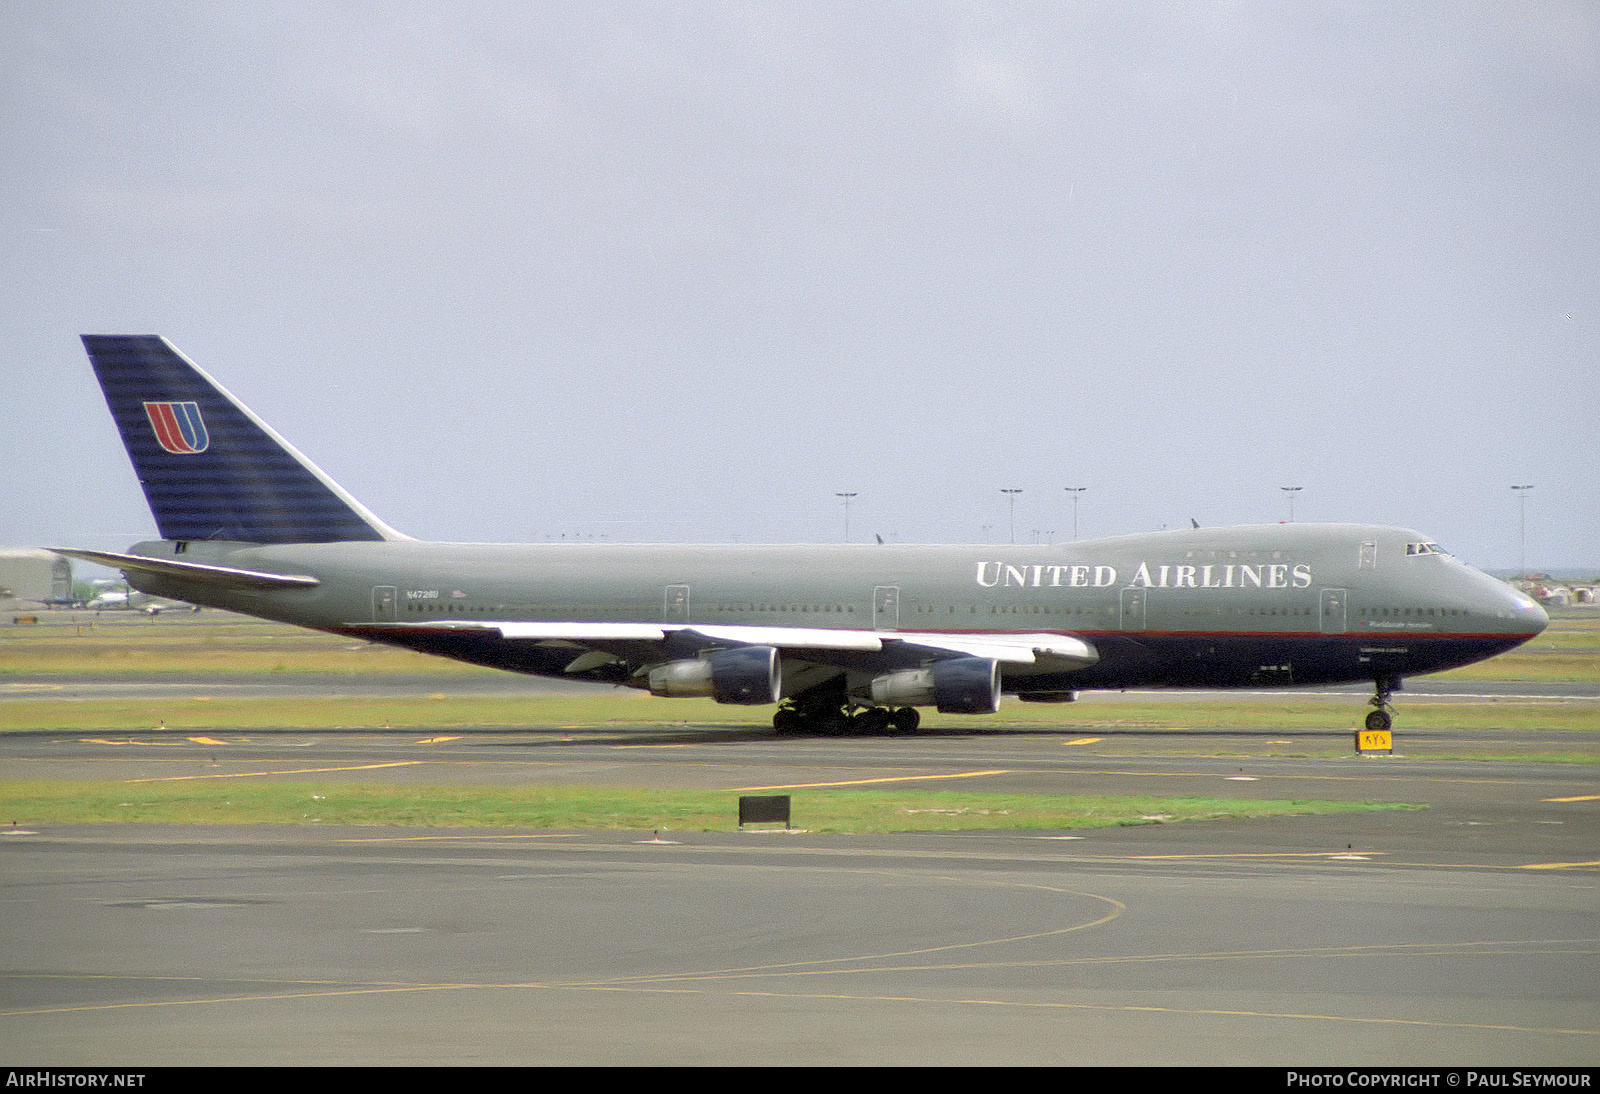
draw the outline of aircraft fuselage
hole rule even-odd
[[[620,659],[579,673],[564,672],[583,651],[566,642],[510,640],[481,624],[535,620],[867,630],[897,635],[1020,632],[1072,635],[1092,643],[1099,660],[1063,673],[1041,665],[1004,671],[1005,690],[1043,697],[1054,691],[1158,685],[1232,687],[1367,681],[1446,669],[1492,656],[1540,632],[1547,617],[1528,597],[1435,549],[1417,532],[1382,526],[1294,524],[1175,531],[1033,546],[458,544],[413,541],[272,545],[154,541],[137,545],[134,554],[317,577],[314,588],[258,589],[208,587],[166,576],[129,575],[135,587],[150,593],[403,646],[514,671],[627,681],[645,651],[622,639],[600,644]],[[861,655],[860,671],[880,670],[882,658]]]

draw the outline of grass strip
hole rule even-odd
[[[0,818],[23,825],[142,822],[146,823],[641,830],[730,831],[737,829],[737,792],[542,786],[517,788],[361,785],[263,782],[87,782],[52,780],[0,781]],[[812,831],[847,833],[1013,829],[1070,830],[1172,822],[1425,808],[1407,803],[1183,797],[1003,795],[976,793],[818,789],[792,793],[794,825]]]

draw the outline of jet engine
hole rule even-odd
[[[926,668],[896,671],[879,676],[871,682],[871,697],[876,705],[889,707],[935,705],[940,712],[971,714],[997,712],[1000,704],[1001,684],[998,661],[987,658],[963,657],[934,662]]]
[[[719,703],[757,705],[777,703],[781,696],[781,662],[776,648],[768,646],[750,646],[711,652],[699,658],[673,661],[652,668],[648,674],[648,688],[653,695],[667,697],[712,697]]]

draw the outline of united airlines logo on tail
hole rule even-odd
[[[165,451],[175,454],[194,454],[203,452],[209,447],[209,436],[196,402],[147,402],[143,405],[158,441]]]

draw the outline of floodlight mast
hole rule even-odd
[[[844,508],[844,542],[848,543],[850,539],[849,514],[850,502],[859,492],[836,492],[836,496],[843,498]]]
[[[1078,535],[1078,505],[1081,494],[1088,488],[1080,486],[1078,487],[1065,487],[1064,490],[1072,494],[1073,506],[1073,539],[1077,541]]]
[[[1016,496],[1022,492],[1022,488],[1009,489],[1007,488],[1001,488],[1001,492],[1008,497],[1010,512],[1009,540],[1013,544],[1015,543],[1014,510]]]
[[[1295,523],[1294,508],[1295,495],[1304,488],[1301,486],[1286,486],[1279,488],[1287,494],[1289,505],[1289,523]]]
[[[1526,581],[1527,576],[1526,557],[1526,533],[1525,516],[1527,492],[1533,488],[1533,484],[1511,485],[1519,504],[1519,576]]]

